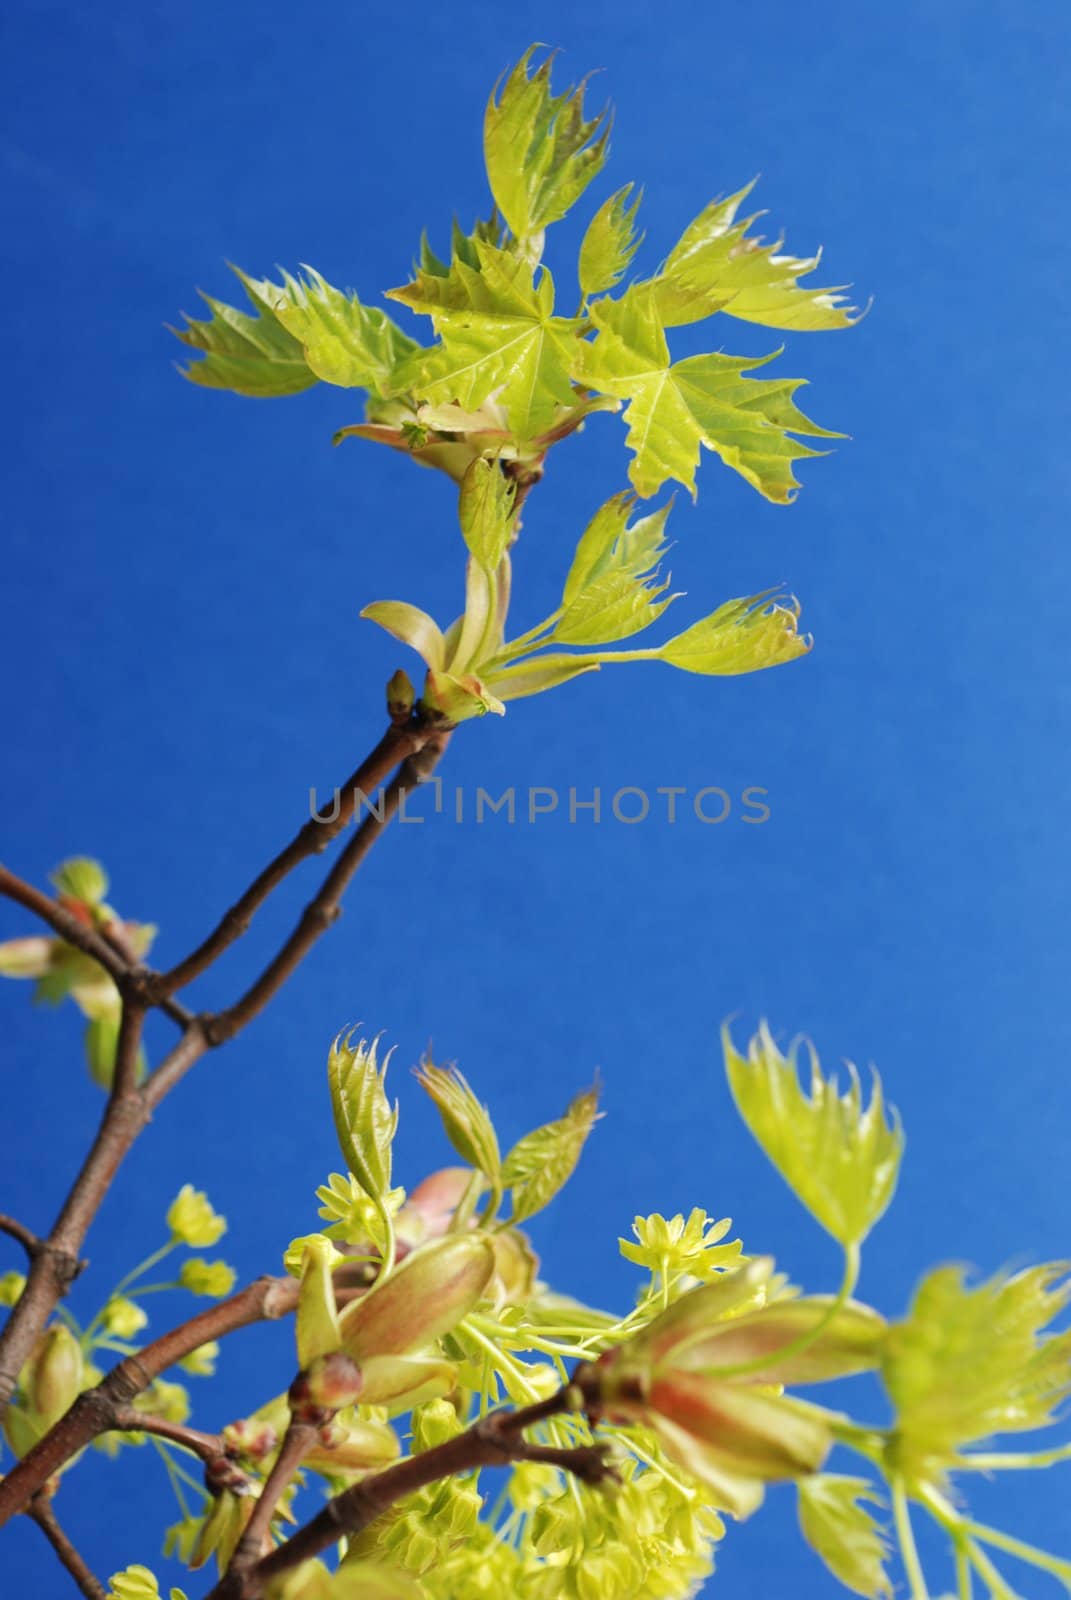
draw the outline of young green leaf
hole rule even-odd
[[[530,78],[528,72],[536,47],[532,46],[495,87],[487,107],[484,126],[484,152],[489,182],[497,206],[518,239],[527,240],[564,215],[600,170],[606,159],[609,132],[607,111],[586,121],[583,114],[584,83],[554,97],[550,85],[552,56],[546,57]]]
[[[497,1137],[487,1107],[478,1101],[466,1079],[456,1068],[441,1068],[424,1059],[416,1074],[418,1081],[435,1104],[450,1142],[459,1155],[496,1185],[500,1182],[501,1159]]]
[[[445,645],[442,632],[432,618],[420,609],[406,602],[392,601],[373,602],[360,611],[361,618],[374,621],[394,637],[410,646],[421,656],[429,668],[440,672],[445,664]]]
[[[594,215],[581,243],[578,266],[578,275],[582,293],[586,296],[603,293],[614,287],[628,267],[644,236],[634,233],[635,221],[642,195],[642,190],[630,207],[628,203],[634,186],[630,183],[609,197]]]
[[[598,1089],[594,1087],[573,1099],[563,1118],[534,1130],[519,1141],[508,1153],[502,1169],[502,1182],[512,1190],[513,1206],[512,1222],[518,1223],[544,1209],[572,1175],[584,1145],[597,1118]]]
[[[896,1113],[887,1123],[880,1079],[875,1071],[870,1103],[864,1107],[858,1076],[852,1067],[847,1091],[841,1095],[836,1077],[824,1077],[816,1054],[810,1049],[811,1091],[809,1098],[799,1081],[795,1048],[783,1057],[764,1022],[749,1044],[747,1059],[737,1053],[727,1026],[721,1031],[726,1070],[737,1108],[752,1134],[799,1200],[845,1249],[857,1246],[886,1210],[896,1186],[904,1140]]]
[[[669,479],[681,482],[695,496],[695,475],[702,445],[712,450],[766,498],[777,504],[789,504],[799,486],[792,469],[795,460],[822,454],[790,436],[841,437],[815,425],[795,405],[792,398],[803,380],[756,380],[743,375],[766,364],[772,357],[750,359],[719,354],[701,355],[672,364],[663,326],[649,285],[635,287],[619,300],[597,300],[590,313],[599,337],[580,346],[578,376],[589,386],[629,402],[623,416],[628,426],[627,445],[635,454],[628,473],[637,493],[649,498]]]
[[[350,1171],[371,1199],[383,1205],[391,1189],[392,1144],[398,1121],[397,1105],[392,1108],[385,1094],[384,1084],[389,1058],[380,1071],[377,1055],[378,1038],[370,1042],[361,1039],[354,1046],[353,1031],[336,1037],[329,1055],[328,1074],[335,1125],[341,1151]]]
[[[108,893],[109,883],[107,874],[101,863],[91,858],[75,857],[64,861],[48,875],[59,896],[89,906],[99,906]]]
[[[355,294],[346,294],[331,286],[320,274],[306,266],[303,279],[284,273],[281,289],[266,281],[255,286],[258,293],[269,303],[280,324],[301,344],[308,366],[317,377],[335,386],[365,388],[378,397],[388,397],[399,392],[398,378],[408,358],[420,347],[380,309],[364,307]]]
[[[754,188],[754,182],[732,196],[712,202],[685,231],[651,285],[659,314],[666,327],[689,323],[722,311],[738,319],[785,330],[824,330],[851,327],[859,318],[858,309],[847,304],[841,287],[816,289],[799,285],[799,279],[817,268],[821,254],[804,259],[783,255],[781,239],[767,245],[760,237],[746,237],[755,216],[737,222],[737,210]]]
[[[576,359],[576,319],[554,316],[554,284],[549,272],[539,268],[537,283],[531,263],[484,241],[476,241],[478,270],[455,256],[448,279],[419,272],[414,282],[387,295],[431,316],[442,344],[413,357],[405,380],[422,402],[455,403],[475,413],[494,392],[507,413],[513,433],[523,441],[537,436],[552,424],[559,406],[570,407],[575,398],[569,372]]]
[[[890,1330],[883,1367],[883,1381],[897,1409],[897,1435],[902,1471],[929,1478],[954,1465],[962,1446],[996,1434],[1038,1429],[1053,1423],[1055,1410],[1071,1395],[1071,1333],[1047,1333],[1048,1324],[1071,1302],[1068,1262],[1054,1262],[1027,1269],[1010,1276],[1000,1275],[972,1289],[966,1286],[963,1269],[951,1265],[932,1272],[918,1288],[908,1319]]]
[[[254,309],[254,316],[208,296],[201,295],[212,315],[208,321],[198,321],[187,316],[185,329],[171,329],[185,345],[205,357],[179,370],[195,384],[254,397],[275,397],[298,393],[314,385],[319,379],[307,363],[301,343],[286,330],[276,316],[270,298],[271,285],[259,284],[233,267]]]
[[[668,548],[662,538],[670,505],[628,527],[627,522],[635,498],[627,494],[615,496],[597,512],[580,540],[563,594],[563,611],[551,637],[558,643],[588,645],[616,642],[643,630],[660,617],[676,596],[661,601],[669,582],[659,584],[657,566]]]
[[[775,590],[730,601],[661,647],[660,658],[683,670],[704,675],[738,675],[785,663],[806,654],[812,646],[809,637],[799,635],[797,628],[799,607],[794,597],[782,595],[770,599]]]
[[[872,1600],[885,1600],[894,1592],[884,1567],[888,1552],[888,1542],[883,1531],[863,1502],[881,1503],[881,1498],[866,1479],[829,1474],[821,1474],[801,1479],[797,1486],[799,1523],[803,1536],[840,1583],[852,1592]]]
[[[504,475],[498,462],[477,457],[468,469],[462,482],[459,499],[459,520],[465,543],[474,558],[488,574],[494,574],[508,549],[512,538],[515,485]]]

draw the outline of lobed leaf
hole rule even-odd
[[[563,590],[563,611],[552,636],[557,643],[589,645],[616,642],[645,629],[664,612],[675,597],[660,599],[670,585],[657,583],[659,563],[667,548],[662,537],[670,505],[628,527],[627,523],[635,498],[627,494],[614,496],[596,514],[582,536]]]
[[[841,286],[818,289],[800,286],[799,280],[817,268],[821,253],[809,258],[796,258],[782,253],[782,240],[766,244],[761,237],[747,237],[755,216],[737,221],[738,209],[754,188],[754,182],[730,197],[713,201],[686,229],[651,285],[659,313],[666,327],[689,323],[722,311],[736,318],[779,329],[807,331],[847,328],[860,318],[858,309],[847,304]]]
[[[840,437],[814,424],[792,401],[802,379],[759,380],[744,376],[774,358],[739,358],[718,353],[671,362],[663,325],[650,286],[632,288],[619,300],[599,300],[589,310],[598,335],[593,343],[581,343],[578,375],[587,385],[628,402],[623,418],[628,426],[627,445],[635,454],[628,473],[637,493],[649,498],[668,480],[680,481],[695,496],[695,475],[702,445],[712,450],[766,498],[777,504],[789,504],[799,486],[792,469],[796,460],[822,454],[792,436]]]
[[[608,117],[605,111],[588,120],[583,115],[584,82],[555,97],[551,91],[552,54],[529,76],[528,70],[537,46],[531,46],[514,68],[497,83],[487,106],[484,125],[484,153],[489,182],[497,206],[518,239],[526,240],[563,216],[604,165],[608,145]]]
[[[605,200],[590,222],[581,244],[578,265],[578,276],[582,293],[586,296],[603,293],[614,287],[627,269],[644,236],[634,233],[635,221],[642,195],[642,190],[630,207],[629,200],[634,186],[629,183]]]
[[[890,1330],[883,1367],[883,1381],[897,1409],[898,1448],[904,1469],[926,1477],[953,1464],[961,1446],[1001,1433],[1034,1430],[1051,1424],[1056,1409],[1071,1395],[1071,1333],[1047,1333],[1048,1324],[1071,1302],[1069,1263],[1055,1262],[996,1277],[972,1289],[967,1286],[963,1268],[948,1265],[929,1274],[918,1289],[908,1319]]]
[[[886,1600],[894,1593],[885,1568],[888,1551],[888,1542],[883,1531],[863,1502],[881,1503],[880,1497],[867,1479],[828,1474],[817,1474],[800,1480],[797,1486],[799,1523],[803,1536],[839,1582],[854,1593],[872,1600]]]
[[[309,369],[320,379],[335,386],[364,388],[380,398],[398,394],[408,358],[420,347],[382,309],[364,307],[355,294],[346,294],[335,288],[313,269],[305,266],[303,279],[284,272],[282,288],[265,281],[255,288],[269,302],[278,321],[301,346]]]
[[[880,1079],[875,1071],[871,1099],[865,1106],[857,1074],[851,1067],[849,1087],[842,1095],[835,1076],[824,1078],[815,1052],[810,1050],[811,1096],[800,1085],[795,1049],[783,1057],[764,1022],[750,1042],[747,1059],[736,1052],[728,1027],[721,1030],[726,1070],[737,1108],[752,1134],[800,1201],[845,1249],[858,1245],[887,1208],[896,1185],[903,1148],[903,1134],[895,1112],[887,1122]]]
[[[187,346],[205,358],[180,369],[184,377],[197,384],[253,397],[276,397],[298,393],[314,385],[319,380],[309,366],[300,342],[289,333],[275,315],[270,296],[271,285],[258,283],[233,267],[254,309],[254,316],[206,295],[201,295],[212,315],[206,322],[186,317],[186,328],[170,330]]]
[[[569,374],[575,360],[577,319],[554,316],[554,284],[549,272],[534,269],[524,258],[479,239],[475,243],[477,268],[455,255],[447,278],[419,270],[414,282],[387,295],[431,316],[442,343],[413,357],[404,380],[422,402],[456,404],[474,413],[494,394],[505,409],[514,435],[525,441],[539,435],[552,424],[560,407],[570,407],[576,399]]]
[[[799,607],[793,596],[779,595],[771,601],[772,590],[768,592],[731,601],[664,644],[660,650],[661,659],[683,670],[704,675],[738,675],[785,663],[806,654],[811,648],[810,637],[799,635],[797,627]]]

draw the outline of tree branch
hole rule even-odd
[[[317,1424],[291,1418],[276,1458],[233,1554],[228,1570],[238,1574],[250,1567],[259,1557],[269,1536],[272,1517],[279,1502],[303,1457],[316,1441],[319,1430]]]
[[[539,1403],[511,1412],[494,1412],[444,1444],[409,1458],[364,1479],[341,1493],[286,1542],[245,1571],[231,1570],[209,1594],[208,1600],[258,1600],[268,1582],[314,1556],[342,1538],[358,1535],[397,1501],[439,1480],[482,1468],[526,1460],[548,1461],[593,1485],[615,1476],[602,1446],[594,1445],[558,1450],[527,1444],[522,1436],[525,1428],[574,1409],[581,1403],[578,1391],[570,1387]]]
[[[107,1600],[105,1587],[94,1575],[58,1522],[48,1494],[43,1492],[34,1497],[28,1509],[28,1514],[45,1535],[57,1557],[87,1600]]]
[[[139,964],[123,938],[114,928],[102,931],[81,920],[60,903],[0,864],[0,893],[32,912],[66,942],[77,948],[97,962],[109,975],[123,995],[153,982],[157,975]],[[184,1006],[167,998],[160,998],[160,1009],[181,1027],[187,1027],[194,1018]]]
[[[363,760],[340,789],[336,815],[322,811],[308,820],[281,853],[264,869],[234,905],[224,915],[215,929],[190,955],[157,979],[160,994],[172,994],[204,972],[230,945],[247,931],[253,916],[278,885],[306,858],[323,852],[354,817],[360,796],[374,794],[398,764],[417,753],[430,736],[430,726],[408,717],[402,723],[393,723],[373,751]]]
[[[130,1402],[162,1373],[204,1344],[259,1321],[276,1319],[295,1310],[299,1286],[296,1280],[266,1276],[166,1333],[113,1368],[97,1386],[82,1393],[43,1439],[0,1481],[0,1526],[23,1508],[74,1455],[101,1434],[119,1428],[129,1432],[127,1419]],[[147,1431],[146,1419],[139,1414],[138,1430]]]
[[[408,716],[393,724],[370,757],[356,770],[365,782],[401,751],[408,752],[385,794],[379,813],[371,812],[353,835],[289,939],[253,985],[233,1006],[214,1016],[197,1017],[153,991],[160,975],[127,967],[110,945],[47,897],[0,866],[0,889],[34,910],[65,936],[69,921],[83,947],[114,975],[125,995],[113,1087],[97,1135],[47,1240],[32,1263],[26,1287],[0,1335],[0,1416],[14,1391],[18,1376],[51,1312],[78,1272],[80,1249],[120,1165],[157,1106],[205,1052],[236,1036],[270,1001],[341,912],[341,898],[355,873],[394,815],[404,795],[429,777],[450,740],[451,726]],[[136,1063],[145,1009],[156,1003],[187,1018],[182,1038],[140,1088],[136,1086]],[[322,824],[311,818],[291,845],[256,882],[246,898],[258,905],[304,854],[316,853]],[[242,931],[225,928],[226,919],[200,950],[212,947],[211,961]],[[348,804],[351,817],[358,801],[351,781]]]
[[[38,1254],[42,1246],[42,1241],[27,1227],[16,1219],[5,1214],[0,1214],[0,1232],[5,1233],[17,1241],[24,1249],[31,1260]]]
[[[235,1035],[267,1005],[323,934],[341,914],[341,899],[353,876],[397,812],[404,796],[430,777],[449,740],[452,729],[442,728],[428,733],[419,751],[406,759],[386,789],[379,809],[368,813],[326,877],[320,891],[306,907],[296,928],[272,961],[242,997],[226,1011],[204,1019],[207,1038],[214,1047]]]

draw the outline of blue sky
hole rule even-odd
[[[910,1138],[899,1198],[867,1251],[862,1291],[893,1315],[935,1258],[998,1266],[1066,1255],[1071,1241],[1066,802],[1068,775],[1065,191],[1071,18],[1059,2],[799,6],[480,4],[435,8],[31,4],[15,0],[6,22],[2,147],[9,262],[3,308],[8,450],[3,673],[8,709],[0,790],[5,860],[36,880],[72,852],[103,858],[124,913],[160,924],[159,959],[183,955],[305,815],[310,784],[329,789],[379,733],[383,682],[407,655],[356,615],[370,599],[406,597],[447,620],[459,608],[460,552],[448,483],[370,445],[330,449],[332,430],[359,417],[359,397],[323,386],[292,401],[256,402],[199,391],[176,376],[168,322],[231,287],[226,258],[258,275],[306,261],[367,299],[404,280],[422,228],[444,249],[452,210],[466,222],[486,209],[479,126],[489,85],[534,37],[562,46],[562,74],[605,68],[596,83],[617,105],[611,163],[593,196],[641,182],[649,268],[708,199],[762,174],[757,200],[797,254],[824,244],[826,281],[853,283],[874,310],[852,333],[789,336],[778,369],[810,378],[806,409],[853,438],[803,468],[799,502],[775,508],[707,456],[697,506],[677,497],[672,575],[694,617],[726,598],[786,582],[817,642],[805,662],[743,680],[690,679],[657,665],[606,671],[461,730],[442,773],[447,792],[530,788],[766,788],[767,823],[668,821],[657,798],[645,823],[436,819],[388,835],[361,875],[345,916],[270,1013],[183,1084],[126,1166],[88,1245],[94,1272],[72,1301],[76,1309],[158,1242],[164,1208],[184,1180],[205,1188],[232,1221],[226,1254],[245,1275],[273,1269],[288,1238],[315,1225],[314,1188],[337,1163],[322,1068],[329,1039],[356,1020],[397,1044],[401,1177],[412,1182],[446,1151],[408,1071],[426,1045],[461,1064],[510,1137],[551,1116],[599,1070],[607,1114],[568,1193],[534,1231],[548,1272],[563,1289],[624,1306],[633,1280],[615,1245],[636,1212],[706,1207],[816,1290],[834,1282],[838,1262],[735,1122],[716,1049],[723,1017],[811,1035],[825,1059],[878,1064]],[[7,1112],[2,1205],[44,1228],[99,1114],[73,1012],[33,1013],[21,988],[1,992]],[[526,515],[516,613],[530,623],[550,607],[580,525],[625,479],[621,423],[603,416],[558,452]],[[99,1570],[157,1557],[155,1526],[170,1516],[165,1485],[132,1454],[115,1469],[94,1460],[63,1499],[68,1523]],[[719,1587],[734,1598],[839,1593],[798,1541],[787,1492],[725,1543]],[[227,1359],[198,1416],[212,1427],[252,1404],[289,1356],[286,1334],[259,1330]],[[258,968],[312,890],[304,873],[194,995],[205,1008],[225,1004]],[[1006,1522],[1043,1543],[1067,1498],[1059,1477],[1010,1485]],[[37,1532],[19,1526],[6,1545],[12,1575],[43,1594]],[[716,335],[732,351],[768,353],[781,336],[729,321]],[[549,257],[566,269],[578,235],[565,223]],[[28,929],[12,907],[0,934]]]

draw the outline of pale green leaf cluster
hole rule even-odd
[[[1001,1433],[1030,1431],[1049,1426],[1071,1393],[1071,1332],[1052,1332],[1049,1326],[1071,1302],[1069,1263],[1056,1262],[997,1277],[971,1288],[962,1269],[949,1265],[930,1274],[919,1287],[908,1319],[891,1330],[882,1374],[896,1411],[896,1467],[909,1478],[931,1478],[955,1467],[963,1455],[963,1447]]]
[[[435,342],[421,347],[381,311],[332,286],[310,267],[278,284],[239,274],[253,314],[209,298],[209,320],[188,320],[179,337],[202,358],[186,370],[195,382],[255,396],[294,393],[319,380],[368,392],[367,419],[340,432],[385,443],[460,480],[473,458],[513,460],[538,477],[548,448],[578,428],[590,411],[625,404],[633,486],[647,497],[672,478],[694,491],[700,447],[711,449],[769,500],[786,504],[797,487],[792,463],[817,452],[797,438],[836,438],[809,420],[792,402],[800,381],[749,377],[762,362],[720,353],[672,361],[665,330],[722,313],[774,328],[813,330],[848,327],[854,319],[839,290],[802,286],[819,257],[796,258],[748,232],[755,218],[737,218],[750,187],[706,207],[676,243],[655,275],[618,291],[642,240],[635,228],[639,197],[628,182],[596,207],[583,236],[576,268],[582,299],[576,315],[561,314],[553,277],[542,261],[546,229],[568,213],[603,167],[608,153],[609,116],[584,113],[585,84],[553,93],[551,53],[537,62],[534,46],[503,76],[487,104],[483,151],[495,212],[467,233],[454,223],[449,259],[443,261],[423,239],[414,279],[388,295],[430,321]]]

